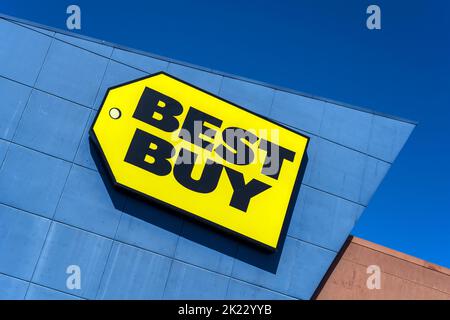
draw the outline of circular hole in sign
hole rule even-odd
[[[121,111],[117,108],[111,108],[109,112],[110,117],[113,119],[119,119],[121,115]]]

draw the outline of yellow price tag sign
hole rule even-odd
[[[276,249],[289,205],[293,200],[293,194],[309,139],[305,136],[163,72],[110,88],[107,93],[90,131],[91,137],[100,150],[115,185],[137,193],[147,198],[167,205],[172,208],[205,221],[271,249]]]

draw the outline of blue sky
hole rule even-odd
[[[79,4],[82,12],[82,28],[78,33],[180,60],[332,99],[417,121],[419,125],[402,151],[353,232],[357,236],[450,268],[450,125],[450,5],[449,1],[327,1],[321,0],[297,1],[134,1],[42,1],[4,0],[0,4],[0,12],[62,29],[65,29],[66,9],[69,4]],[[366,9],[372,3],[381,7],[382,30],[369,31],[365,26]]]

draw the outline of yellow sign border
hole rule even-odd
[[[145,199],[182,214],[187,217],[213,227],[223,232],[244,240],[249,243],[265,249],[271,252],[277,251],[280,245],[280,239],[287,231],[287,225],[295,205],[296,200],[306,167],[308,160],[307,152],[310,139],[309,137],[294,130],[283,124],[256,113],[221,97],[163,71],[154,73],[129,81],[113,86],[108,88],[103,98],[100,106],[89,130],[89,137],[96,147],[107,170],[109,176],[115,188],[124,190]],[[107,97],[110,91],[118,88],[160,75],[162,74],[200,91],[224,102],[247,112],[283,128],[306,139],[305,150],[295,180],[291,193],[287,209],[284,215],[282,227],[279,234],[276,247],[273,247],[233,230],[178,207],[134,189],[122,184],[117,181],[96,135],[94,129],[97,119],[105,103]]]

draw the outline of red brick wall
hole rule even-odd
[[[323,299],[437,299],[443,299],[450,300],[450,269],[438,266],[402,253],[395,251],[356,237],[351,237],[347,242],[340,255],[332,266],[316,292],[315,299]],[[380,289],[369,289],[366,283],[371,274],[366,273],[369,265],[377,265],[380,269]]]

